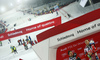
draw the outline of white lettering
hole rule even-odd
[[[3,34],[1,37],[0,35],[0,38],[4,38]]]
[[[8,34],[8,36],[16,35],[24,32],[20,31],[17,31],[19,32],[16,32]]]
[[[36,29],[36,27],[34,27],[26,29],[26,31],[28,31]]]
[[[91,29],[89,26],[88,28],[87,28],[77,31],[78,35],[80,33],[82,33]]]
[[[50,22],[49,22],[45,24],[42,24],[42,27],[45,27],[46,26],[54,23],[54,21]]]

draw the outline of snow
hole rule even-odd
[[[27,50],[25,50],[23,45],[19,46],[17,46],[19,45],[15,43],[14,45],[14,42],[13,42],[9,44],[3,45],[3,47],[0,47],[0,60],[18,60],[20,58],[24,60],[41,60],[39,58],[33,50],[33,49],[29,47],[31,47],[29,43],[28,45],[29,49]],[[10,45],[11,46],[12,45],[16,46],[18,54],[11,53]],[[7,40],[6,42],[8,42]]]
[[[28,15],[30,14],[23,15],[23,13],[21,12],[17,12],[16,9],[13,9],[13,10],[6,13],[2,15],[0,15],[0,17],[1,17],[5,20],[3,21],[7,21],[6,25],[7,24],[10,24],[9,28],[8,26],[10,32],[10,30],[14,30],[14,28],[18,29],[28,26],[36,24],[42,22],[47,21],[54,18],[61,16],[62,22],[63,23],[67,22],[73,19],[82,15],[91,11],[93,11],[93,7],[92,9],[91,6],[90,6],[83,8],[82,8],[77,2],[73,3],[69,5],[66,7],[64,7],[62,11],[62,9],[58,11],[59,15],[57,17],[56,12],[48,14],[35,17],[33,16],[35,15]],[[33,41],[36,40],[36,35],[42,32],[54,27],[53,25],[52,27],[48,27],[48,28],[37,31],[30,33],[20,36],[13,38],[11,38],[11,42],[13,43],[8,43],[8,40],[6,40],[2,41],[3,45],[4,46],[0,46],[0,60],[19,60],[17,59],[22,58],[24,60],[40,60],[39,56],[35,53],[33,49],[30,48],[27,50],[24,49],[24,46],[18,46],[17,40],[18,41],[19,39],[23,39],[27,38],[25,37],[26,35],[31,36],[31,37]],[[18,53],[19,54],[15,54],[11,53],[11,51],[10,46],[12,45],[16,46]],[[71,14],[72,17],[70,18],[68,18],[67,13],[66,14],[63,10],[65,10],[67,12],[70,14]],[[100,8],[99,4],[100,4],[100,3],[99,3],[94,6],[97,6],[96,9],[99,8]],[[15,27],[13,27],[13,23],[14,25],[16,22],[17,26]],[[28,21],[28,18],[31,18],[31,21]],[[29,47],[31,46],[29,45],[28,45]]]

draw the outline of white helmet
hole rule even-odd
[[[94,44],[96,43],[92,40],[91,39],[90,44]]]

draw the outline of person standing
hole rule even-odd
[[[26,36],[26,41],[28,45],[29,42],[29,38],[30,37]]]
[[[89,60],[96,60],[95,55],[94,53],[93,55],[93,51],[92,48],[90,44],[90,42],[87,38],[85,41],[86,47],[84,48],[85,56],[89,58]]]
[[[96,46],[95,47],[95,43],[92,39],[90,42],[90,43],[92,50],[92,54],[96,54],[95,55],[96,60],[100,60],[99,59],[97,52],[98,50]]]
[[[20,43],[22,46],[22,40],[20,38]]]
[[[69,59],[70,60],[81,60],[78,56],[77,58],[77,54],[72,52],[73,51],[68,51]]]
[[[28,47],[24,39],[23,40],[23,45],[25,50],[28,50]]]
[[[32,40],[30,36],[29,37],[30,42]]]
[[[90,59],[88,60],[92,60],[91,55],[93,54],[89,51],[92,51],[92,49],[89,43],[89,42],[88,38],[86,41],[85,39],[85,43],[86,45],[84,49],[85,55],[86,56]]]
[[[18,40],[18,45],[22,45],[20,43],[20,40]]]
[[[58,12],[59,11],[56,11],[57,17],[59,15]]]
[[[11,41],[12,40],[8,39],[9,43],[11,43]]]

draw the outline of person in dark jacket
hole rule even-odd
[[[76,55],[78,54],[71,52],[73,51],[68,51],[69,59],[70,60],[82,60]]]

